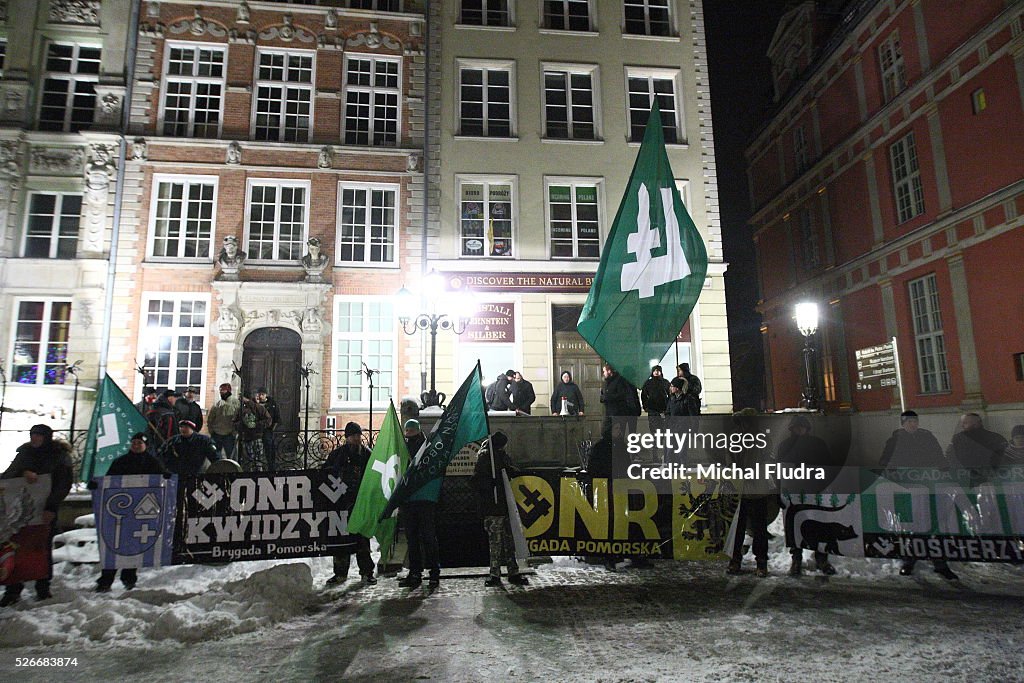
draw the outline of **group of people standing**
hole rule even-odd
[[[532,411],[532,406],[536,399],[536,395],[532,383],[524,379],[520,372],[510,369],[503,374],[497,376],[496,380],[485,389],[485,399],[488,409],[494,411],[513,411],[519,414],[529,415]]]

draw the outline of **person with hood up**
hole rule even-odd
[[[516,557],[509,517],[508,503],[502,473],[506,473],[511,480],[519,473],[513,466],[505,449],[509,438],[501,431],[494,433],[481,449],[472,476],[472,484],[476,491],[488,538],[489,556],[489,576],[485,583],[486,587],[498,587],[502,585],[501,574],[501,565],[506,564],[510,584],[523,586],[528,584],[528,579],[520,573]]]
[[[509,384],[510,390],[511,408],[519,414],[531,414],[532,405],[536,400],[536,395],[532,383],[524,379],[520,372],[516,370],[513,374],[512,382]]]
[[[550,401],[550,407],[552,415],[561,415],[564,399],[566,411],[569,415],[584,415],[585,408],[583,395],[579,386],[573,380],[572,375],[568,370],[561,373],[560,381],[553,392]]]
[[[30,484],[36,483],[40,475],[51,475],[50,492],[45,502],[42,517],[43,523],[49,525],[51,540],[57,529],[57,518],[59,507],[70,491],[73,481],[73,467],[70,455],[72,450],[71,444],[65,441],[54,439],[52,428],[44,424],[36,424],[30,430],[30,440],[18,448],[14,459],[0,479],[10,479],[22,477]],[[48,576],[34,582],[38,600],[52,598],[50,587],[52,576],[52,544],[48,543],[48,565],[50,569]],[[23,583],[14,583],[6,586],[4,594],[0,601],[0,607],[10,606],[17,602],[24,587]]]

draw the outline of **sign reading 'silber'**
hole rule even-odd
[[[706,277],[708,261],[705,245],[678,192],[665,148],[659,108],[655,101],[630,179],[601,257],[601,262],[576,329],[591,347],[633,384],[640,386],[649,375],[651,360],[664,357],[695,306]]]

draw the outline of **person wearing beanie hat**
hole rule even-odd
[[[1024,425],[1017,425],[1012,428],[1010,441],[1004,450],[1002,466],[1006,467],[1024,464]]]
[[[142,432],[134,434],[131,438],[128,452],[114,460],[110,465],[105,476],[142,475],[153,475],[164,474],[165,470],[159,460],[148,452],[149,436]],[[109,592],[116,576],[117,569],[103,569],[97,583],[96,591],[102,593]],[[125,589],[131,590],[137,583],[137,569],[131,568],[121,569],[121,581]],[[95,489],[95,479],[88,484],[90,489]]]
[[[399,512],[407,537],[408,559],[409,573],[399,581],[399,587],[415,588],[422,584],[422,576],[424,569],[429,571],[429,589],[437,589],[440,581],[440,567],[436,528],[435,501],[417,499],[415,495],[400,506]],[[404,426],[405,442],[410,458],[414,458],[426,442],[419,421],[415,419],[408,419]]]
[[[196,432],[194,423],[188,420],[179,423],[179,433],[167,441],[160,449],[159,454],[161,462],[168,472],[180,475],[197,475],[202,472],[207,461],[211,463],[220,460],[220,454],[210,437]]]
[[[52,427],[38,423],[31,428],[29,441],[18,448],[14,459],[0,479],[24,478],[28,484],[35,484],[41,475],[50,475],[50,491],[44,504],[43,523],[50,526],[50,539],[56,534],[56,523],[59,507],[70,491],[73,481],[73,468],[70,456],[72,449],[68,442],[54,439]],[[37,598],[42,601],[51,597],[50,585],[52,574],[52,558],[50,554],[52,543],[47,542],[47,548],[49,573],[47,577],[37,580],[35,586]],[[0,601],[0,607],[17,603],[24,586],[21,582],[7,585]]]
[[[174,404],[174,408],[178,416],[179,420],[190,420],[195,426],[195,431],[201,431],[204,423],[203,412],[197,401],[198,387],[194,386],[187,386],[180,397]]]
[[[350,513],[355,502],[355,494],[359,489],[371,453],[362,443],[362,430],[359,424],[350,421],[344,428],[344,443],[332,450],[321,467],[342,480],[353,495],[346,495],[341,501],[346,505],[345,509]],[[378,583],[374,576],[374,563],[371,556],[369,539],[360,535],[353,535],[356,542],[355,552],[358,568],[364,584],[371,585]],[[352,551],[341,551],[333,556],[333,576],[327,580],[326,585],[331,586],[340,584],[347,580],[352,555]]]
[[[501,586],[501,565],[506,564],[510,583],[517,585],[527,585],[529,580],[519,572],[508,514],[508,505],[502,471],[511,479],[518,475],[518,470],[514,468],[505,449],[508,443],[508,436],[499,431],[494,433],[481,449],[472,476],[472,483],[476,491],[488,538],[489,556],[489,576],[484,585],[490,587]]]
[[[884,447],[879,463],[880,468],[913,468],[947,470],[950,463],[945,456],[938,441],[932,432],[919,426],[919,416],[914,410],[907,410],[900,414],[900,427],[892,432]],[[958,578],[946,561],[941,559],[933,561],[934,571],[950,581]],[[916,559],[904,559],[901,565],[900,574],[906,576],[912,575],[916,563]]]
[[[178,426],[179,416],[174,406],[180,394],[173,389],[168,388],[163,391],[145,414],[150,426],[148,430],[151,440],[149,445],[152,452],[160,448],[170,439],[178,434]]]
[[[222,383],[219,387],[219,398],[209,410],[207,418],[208,431],[218,450],[222,452],[224,457],[229,459],[233,457],[236,445],[236,433],[233,419],[240,409],[240,403],[238,398],[232,395],[232,387],[230,383]]]
[[[142,400],[134,404],[139,413],[145,416],[157,399],[158,398],[157,391],[151,386],[147,386],[142,389]]]
[[[686,380],[681,377],[675,377],[670,382],[668,387],[667,410],[668,417],[683,417],[687,415],[686,394]]]
[[[263,406],[267,411],[270,417],[270,425],[264,430],[262,438],[264,446],[264,451],[267,464],[267,471],[276,472],[276,445],[274,437],[274,432],[281,422],[280,410],[274,398],[269,395],[266,387],[262,386],[256,390],[255,401]]]
[[[234,418],[234,425],[240,443],[238,459],[243,471],[252,472],[266,469],[267,464],[263,436],[271,424],[271,416],[265,407],[248,396],[243,396],[240,402],[240,407]]]

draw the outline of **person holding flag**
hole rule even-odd
[[[489,575],[484,585],[488,587],[501,587],[501,565],[506,564],[510,584],[522,586],[528,585],[528,579],[520,573],[515,551],[509,515],[510,508],[502,473],[506,474],[510,479],[518,475],[505,449],[509,438],[500,430],[491,436],[480,450],[472,477],[473,487],[477,490],[479,504],[488,538],[489,554]]]
[[[666,151],[659,107],[655,99],[631,176],[601,256],[600,264],[576,329],[596,352],[634,386],[641,386],[647,378],[650,360],[664,358],[696,304],[704,284],[708,265],[707,251],[698,230],[682,203]]]
[[[392,550],[398,522],[393,516],[380,520],[380,515],[397,483],[408,468],[409,456],[394,405],[389,402],[389,408],[363,472],[354,505],[348,520],[348,532],[365,538],[376,537],[380,550],[380,565],[384,565]],[[363,564],[360,559],[360,571],[363,572]]]
[[[362,429],[356,422],[349,422],[344,429],[344,443],[329,454],[322,467],[341,479],[349,491],[359,491],[372,453],[362,445]],[[352,514],[355,510],[354,503],[348,519],[348,530],[355,538],[357,564],[364,584],[373,585],[378,582],[374,577],[374,565],[370,552],[369,536],[353,531]],[[334,555],[333,565],[334,575],[327,580],[326,585],[331,586],[343,583],[347,578],[351,560],[351,552],[344,551]],[[358,494],[355,502],[358,503]]]
[[[146,418],[138,412],[132,402],[109,376],[105,375],[99,391],[88,431],[85,452],[80,473],[82,481],[87,483],[94,477],[104,476],[113,461],[124,453],[129,444],[129,437],[134,434],[148,431],[149,424]],[[152,444],[147,444],[151,452],[155,450]]]
[[[425,568],[430,571],[428,588],[432,590],[437,588],[440,583],[439,551],[436,533],[436,503],[430,500],[418,500],[415,493],[412,498],[399,509],[407,535],[409,574],[398,582],[400,587],[417,588],[422,582],[422,574]],[[426,441],[418,420],[410,419],[405,424],[405,441],[409,454],[417,454]]]

